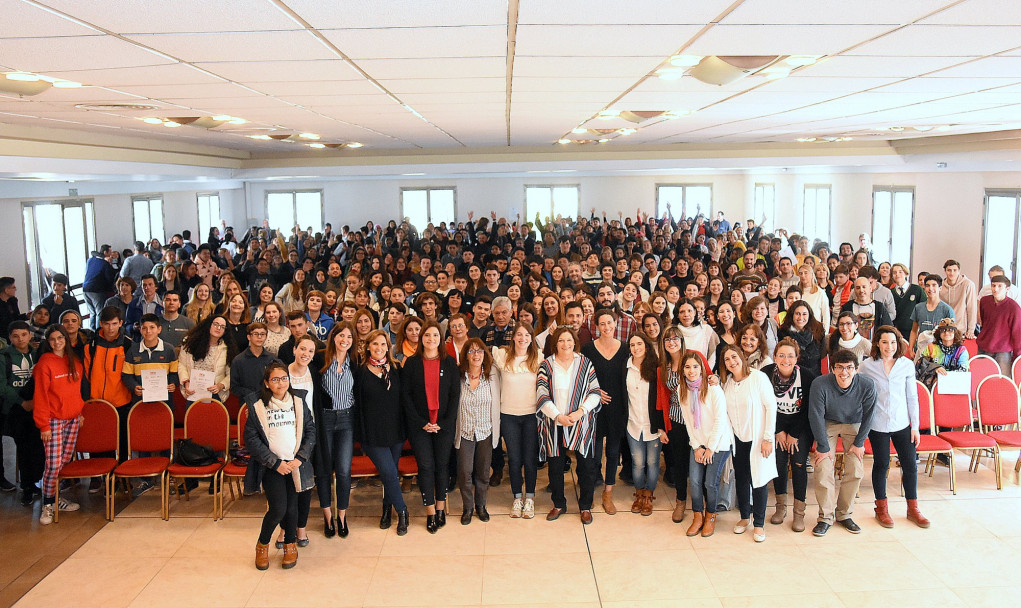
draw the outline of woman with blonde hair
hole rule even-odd
[[[193,290],[190,298],[185,308],[185,315],[198,324],[207,319],[215,312],[215,306],[211,297],[211,288],[204,283],[199,283]]]
[[[804,263],[798,267],[798,273],[800,280],[800,287],[802,294],[802,300],[810,306],[815,318],[821,323],[824,328],[829,328],[831,319],[830,302],[825,290],[818,286],[814,268],[811,264]]]
[[[294,271],[291,282],[285,285],[277,292],[276,297],[277,301],[282,305],[286,313],[294,311],[304,311],[307,292],[305,284],[305,272],[300,267]]]

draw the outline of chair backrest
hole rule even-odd
[[[173,451],[174,414],[170,407],[164,402],[140,402],[131,408],[128,417],[128,451],[149,452]]]
[[[969,395],[957,394],[944,395],[939,393],[938,382],[932,389],[933,412],[933,423],[938,427],[970,427],[973,421]]]
[[[184,425],[185,417],[189,406],[188,402],[182,393],[180,389],[178,389],[171,393],[172,408],[174,423],[174,425],[180,427]]]
[[[1013,382],[1017,385],[1021,385],[1021,354],[1013,361],[1011,368],[1011,375]]]
[[[119,458],[119,416],[115,407],[110,402],[100,399],[90,399],[84,403],[82,411],[83,421],[77,439],[75,450],[81,452],[93,453],[106,452],[115,452]]]
[[[237,438],[239,446],[243,448],[245,445],[245,439],[244,437],[245,429],[249,415],[249,405],[243,405],[238,413],[237,423],[238,427],[238,436]]]
[[[231,393],[223,403],[227,410],[232,424],[237,422],[240,410],[242,405],[237,396]]]
[[[963,344],[969,356],[969,359],[973,357],[978,355],[978,348],[976,339],[966,339]]]
[[[991,376],[1000,374],[1000,368],[998,363],[990,357],[986,355],[978,355],[969,359],[969,368],[971,375],[971,398],[973,402],[976,398],[977,390],[982,381]]]
[[[229,444],[229,429],[230,425],[228,413],[225,406],[219,401],[214,399],[204,399],[192,403],[185,416],[185,437],[193,439],[198,444],[209,446],[216,452],[226,452]]]
[[[924,431],[931,428],[932,406],[932,396],[929,390],[924,384],[916,379],[916,387],[918,400],[919,414],[919,430]]]
[[[993,425],[1011,425],[1019,422],[1019,398],[1018,389],[1011,379],[1000,375],[987,377],[978,387],[978,414],[980,426]]]
[[[821,369],[821,375],[829,374],[829,359],[827,355],[821,359],[820,363]]]

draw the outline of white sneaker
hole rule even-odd
[[[63,497],[61,497],[58,502],[60,510],[71,512],[76,511],[80,509],[80,505],[77,503]]]
[[[524,503],[522,514],[525,519],[530,519],[534,518],[535,514],[535,510],[534,501],[532,498],[527,498]]]
[[[522,518],[523,502],[521,498],[515,498],[512,504],[512,507],[510,513],[511,518]]]
[[[52,523],[54,518],[54,509],[53,505],[43,505],[41,511],[39,520],[40,524],[44,525],[48,525]]]

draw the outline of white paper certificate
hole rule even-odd
[[[937,375],[938,381],[938,390],[940,394],[947,395],[969,395],[971,388],[971,372],[957,371],[952,371],[942,375]]]
[[[140,372],[142,389],[142,400],[146,402],[169,401],[168,384],[168,375],[166,369],[145,369]]]
[[[195,392],[187,398],[193,401],[214,398],[208,388],[216,384],[214,372],[203,370],[192,370],[189,382],[189,389]]]

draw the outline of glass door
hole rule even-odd
[[[92,251],[96,251],[96,244],[92,201],[64,201],[23,203],[23,219],[26,249],[29,302],[30,306],[37,304],[50,293],[53,275],[59,273],[67,274],[74,294],[84,306],[84,299],[80,285],[84,281],[86,263]]]

